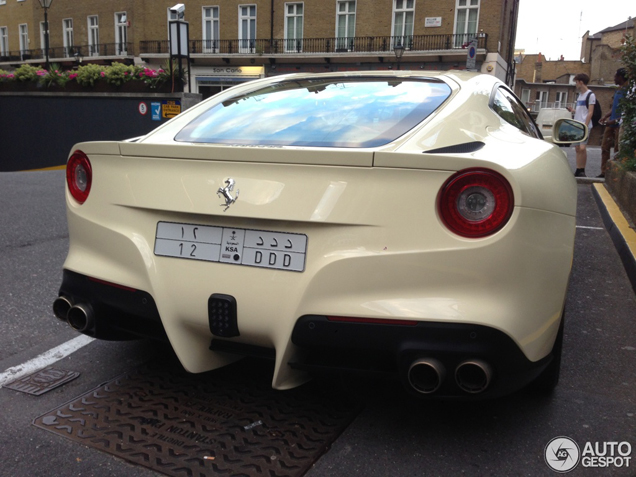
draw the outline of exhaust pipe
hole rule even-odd
[[[53,311],[55,316],[59,319],[63,321],[67,321],[67,317],[68,313],[72,306],[72,302],[68,298],[63,296],[59,296],[53,303]]]
[[[88,304],[78,304],[71,307],[67,314],[66,320],[71,327],[78,331],[82,332],[94,327],[94,317],[92,309]]]
[[[455,380],[460,389],[468,393],[475,394],[483,392],[490,384],[492,377],[492,369],[488,364],[480,360],[468,360],[457,366],[455,373]]]
[[[438,390],[442,383],[445,375],[445,368],[438,360],[429,358],[423,358],[414,361],[409,367],[407,375],[408,381],[413,389],[422,394],[431,394]]]

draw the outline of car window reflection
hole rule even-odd
[[[285,81],[269,87],[232,98],[217,104],[190,123],[174,139],[183,142],[262,145],[283,145],[341,147],[375,147],[389,143],[409,130],[426,118],[448,98],[451,91],[449,86],[441,82],[402,80],[333,80],[327,81]]]

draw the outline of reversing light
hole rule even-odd
[[[67,163],[66,172],[67,185],[72,196],[79,204],[83,204],[86,200],[90,192],[92,181],[92,170],[90,162],[86,154],[79,150],[72,153]]]
[[[466,169],[455,174],[448,179],[440,190],[438,201],[438,211],[441,219],[448,229],[462,237],[473,238],[478,238],[491,235],[503,228],[512,215],[514,204],[514,198],[511,186],[503,176],[495,171],[484,169]]]

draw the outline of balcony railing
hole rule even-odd
[[[217,54],[221,55],[244,54],[311,54],[344,53],[352,52],[359,53],[374,53],[391,52],[395,46],[404,46],[407,51],[429,51],[458,50],[466,48],[475,35],[467,34],[457,35],[447,34],[435,35],[385,36],[373,37],[325,38],[309,38],[294,40],[275,39],[237,40],[190,40],[189,44],[190,54]],[[153,40],[151,41],[141,41],[139,51],[140,55],[157,54],[169,54],[169,40]],[[486,49],[487,34],[480,34],[478,41],[478,48]]]
[[[576,108],[576,103],[569,102],[546,102],[533,101],[527,102],[525,104],[528,110],[534,112],[538,112],[542,109],[549,108],[549,109],[556,108],[572,108],[572,109]]]
[[[134,56],[133,44],[129,42],[127,43],[116,43],[93,45],[86,45],[49,48],[49,57],[51,61],[67,59],[74,59],[78,57],[105,56]],[[0,62],[8,62],[12,61],[19,62],[23,61],[45,59],[45,49],[38,48],[29,50],[11,51],[4,55],[0,55]]]

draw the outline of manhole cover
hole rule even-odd
[[[246,360],[226,368],[201,375],[194,375],[157,365],[145,367],[109,382],[36,419],[33,425],[171,476],[204,476],[211,475],[246,476],[299,476],[304,474],[338,436],[357,414],[359,407],[350,403],[331,388],[310,383],[298,389],[282,392],[271,389],[272,368],[254,360]]]
[[[49,367],[32,374],[16,380],[4,386],[6,388],[38,396],[58,387],[78,377],[81,373],[63,370]]]

